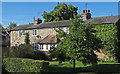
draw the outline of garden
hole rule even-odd
[[[58,33],[57,36],[58,39],[61,39],[61,41],[59,42],[57,47],[53,46],[52,50],[48,52],[50,52],[48,56],[44,53],[39,51],[34,51],[33,47],[30,43],[29,37],[29,33],[26,33],[25,40],[25,44],[21,44],[21,45],[17,47],[13,47],[5,49],[5,51],[3,47],[3,51],[2,68],[3,74],[10,72],[61,72],[80,73],[92,73],[90,74],[97,73],[120,73],[120,24],[119,26],[120,20],[119,21],[113,24],[92,24],[94,23],[82,24],[85,22],[81,20],[81,15],[77,15],[77,12],[78,8],[71,5],[68,5],[68,7],[65,3],[61,4],[58,3],[58,6],[56,6],[54,11],[49,13],[45,12],[43,14],[43,18],[45,18],[45,22],[58,21],[63,20],[67,20],[71,19],[72,22],[70,26],[69,27],[69,34],[65,33],[61,28],[59,28],[55,31]],[[93,52],[95,51],[100,52],[99,48],[100,49],[106,49],[106,51],[102,51],[108,56],[107,60],[98,58],[98,56]],[[49,19],[47,15],[49,15],[53,16],[53,12],[57,17],[58,13],[63,14],[59,12],[62,11],[63,11],[66,10],[70,11],[65,15],[61,16],[62,17],[67,19],[57,18]],[[70,13],[72,12],[75,14],[74,15]],[[64,10],[60,10],[63,9],[65,9]],[[71,16],[68,15],[70,14]],[[112,60],[110,59],[113,58]]]

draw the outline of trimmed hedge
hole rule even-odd
[[[42,60],[34,60],[30,59],[18,58],[4,58],[3,61],[2,65],[4,66],[4,70],[6,70],[8,72],[37,72],[46,71],[49,65],[49,62],[46,62]]]

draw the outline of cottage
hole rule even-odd
[[[38,18],[39,19],[35,19],[34,17],[34,23],[32,24],[20,25],[12,29],[10,35],[10,46],[19,46],[20,44],[24,44],[25,42],[24,43],[25,36],[25,32],[28,32],[30,37],[30,45],[31,43],[34,47],[34,50],[47,51],[49,51],[53,45],[54,44],[56,44],[60,41],[56,38],[56,34],[57,34],[55,30],[56,29],[59,27],[60,27],[67,33],[69,33],[69,29],[68,27],[70,26],[71,22],[70,20],[66,20],[51,22],[42,23],[42,20]],[[81,14],[83,19],[85,22],[85,23],[89,23],[92,22],[90,23],[101,24],[111,24],[116,22],[119,18],[118,14],[117,16],[109,16],[101,17],[91,18],[91,15],[90,10],[83,10],[83,13]]]

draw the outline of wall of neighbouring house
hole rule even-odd
[[[32,34],[32,30],[24,30],[25,32],[29,32],[30,44],[35,43],[41,40],[42,39],[43,39],[50,34],[57,34],[54,28],[45,28],[43,29],[36,29],[37,31],[37,35],[36,36],[34,36]],[[16,42],[18,46],[21,44],[26,43],[24,42],[25,36],[25,35],[19,37],[19,31],[11,31],[10,36],[10,46],[15,46]],[[66,27],[61,28],[66,32]],[[40,38],[37,37],[37,36],[38,35],[42,37]]]

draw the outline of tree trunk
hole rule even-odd
[[[73,68],[75,71],[75,58],[73,61]]]

